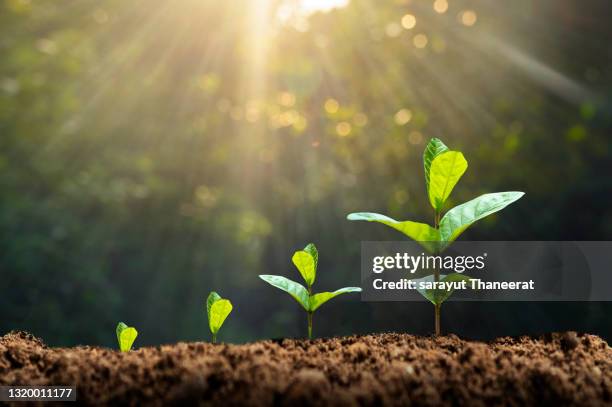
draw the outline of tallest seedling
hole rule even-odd
[[[438,254],[445,250],[451,243],[473,223],[504,208],[522,197],[524,193],[515,191],[492,193],[485,194],[451,209],[442,216],[444,206],[453,189],[468,167],[467,161],[460,151],[451,151],[440,139],[434,138],[429,141],[423,155],[423,159],[426,187],[430,204],[434,211],[433,227],[424,223],[408,221],[398,221],[387,216],[375,213],[352,213],[347,216],[349,220],[375,221],[384,224],[397,230],[419,243],[429,252],[433,254]],[[442,303],[449,297],[452,292],[434,289],[418,291],[434,305],[435,315],[435,329],[436,335],[440,335],[440,311]],[[461,274],[455,273],[447,275],[441,275],[439,270],[435,270],[432,276],[424,277],[429,281],[455,281],[469,278]]]

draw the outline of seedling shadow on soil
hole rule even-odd
[[[456,336],[422,337],[394,333],[308,340],[290,339],[267,340],[243,345],[184,343],[142,348],[127,352],[95,347],[49,348],[38,338],[23,332],[12,332],[0,338],[0,385],[77,385],[77,398],[81,404],[188,405],[267,405],[294,406],[305,405],[360,406],[517,405],[609,405],[612,401],[612,349],[598,336],[569,332],[538,337],[500,338],[489,343],[461,340]]]

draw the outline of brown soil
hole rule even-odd
[[[462,340],[453,335],[436,338],[427,338],[401,334],[386,334],[325,339],[265,341],[244,345],[214,345],[206,343],[185,343],[140,349],[127,353],[97,347],[48,348],[37,338],[22,332],[12,332],[0,338],[0,385],[76,385],[78,401],[88,404],[171,405],[251,405],[298,406],[302,405],[365,406],[417,406],[459,405],[482,406],[507,405],[519,406],[532,405],[612,405],[612,350],[605,341],[596,336],[570,333],[548,335],[540,338],[501,338],[489,343]]]

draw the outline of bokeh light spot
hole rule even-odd
[[[433,2],[433,7],[436,12],[441,14],[444,13],[448,10],[448,4],[447,0],[437,0]]]
[[[426,35],[424,34],[416,34],[413,39],[413,43],[416,48],[421,48],[421,49],[426,47],[428,43],[428,39]]]
[[[341,137],[345,137],[349,135],[351,132],[352,128],[351,124],[345,121],[344,121],[337,124],[336,129],[337,134]]]
[[[401,109],[396,113],[394,117],[395,123],[401,126],[402,126],[408,123],[412,118],[412,113],[410,110],[406,109]]]
[[[409,30],[415,27],[416,23],[416,17],[411,14],[407,14],[402,17],[401,22],[402,26],[406,29]]]
[[[336,113],[339,109],[339,102],[332,98],[330,98],[325,101],[324,108],[327,113],[332,114]]]
[[[409,143],[414,145],[418,145],[422,143],[423,141],[423,135],[418,131],[413,131],[409,133],[408,138]]]
[[[477,15],[475,11],[471,10],[466,10],[461,13],[461,17],[460,18],[462,23],[466,26],[472,26],[476,23],[477,19]]]
[[[388,36],[392,38],[397,37],[401,34],[401,27],[398,23],[393,22],[386,25],[385,31],[387,35]]]

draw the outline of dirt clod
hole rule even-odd
[[[49,348],[40,340],[25,332],[12,332],[0,338],[0,385],[76,385],[80,404],[248,406],[270,405],[275,406],[376,406],[381,405],[412,406],[465,405],[488,406],[533,406],[548,405],[599,406],[610,405],[612,392],[612,349],[598,336],[570,332],[540,337],[500,338],[489,343],[462,340],[455,336],[428,338],[393,333],[387,334],[320,339],[309,341],[287,339],[240,345],[212,345],[208,343],[183,343],[140,349],[127,353],[97,347]]]

